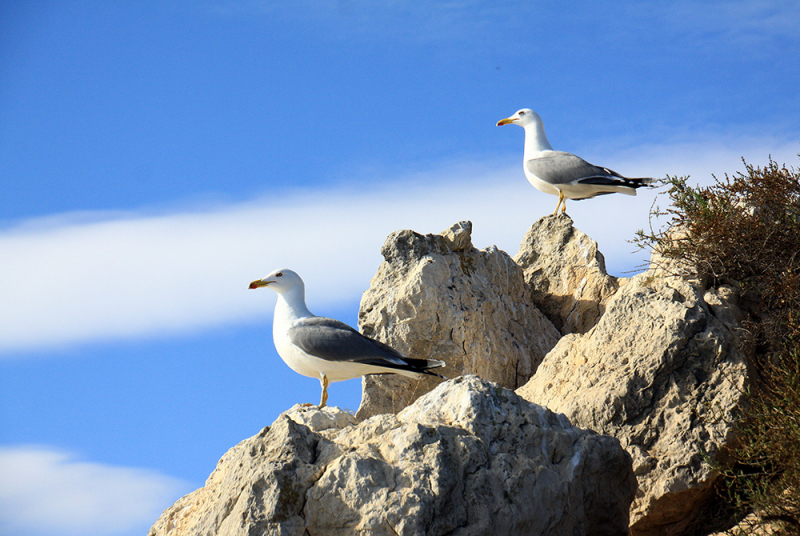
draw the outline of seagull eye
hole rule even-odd
[[[276,277],[282,277],[283,274],[280,272],[279,271],[276,275]]]
[[[520,111],[519,114],[521,116],[525,115],[525,112],[524,111]]]

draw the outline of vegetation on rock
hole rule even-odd
[[[742,345],[759,380],[750,387],[750,404],[738,423],[739,446],[730,455],[730,460],[720,467],[726,483],[728,497],[739,515],[754,512],[748,532],[770,526],[774,534],[800,534],[800,349],[800,172],[771,161],[762,169],[745,164],[745,172],[719,180],[709,187],[691,187],[687,178],[667,177],[664,182],[671,205],[665,212],[655,207],[651,215],[669,217],[668,227],[659,231],[639,232],[635,242],[644,247],[654,249],[666,260],[693,267],[699,277],[713,285],[729,284],[738,289],[745,318],[740,335]]]

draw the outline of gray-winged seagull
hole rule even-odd
[[[431,359],[416,359],[406,357],[387,345],[363,335],[349,326],[337,320],[313,315],[306,307],[304,296],[304,282],[293,270],[283,269],[274,271],[262,279],[250,282],[249,289],[270,286],[278,295],[273,322],[273,340],[279,355],[291,369],[302,375],[320,379],[322,392],[319,408],[325,407],[327,400],[327,388],[330,383],[354,378],[370,374],[393,373],[415,378],[423,374],[442,377],[428,369],[446,366],[443,361]]]
[[[570,153],[554,150],[547,139],[541,117],[531,109],[521,109],[510,117],[497,122],[497,126],[516,124],[524,128],[525,132],[523,167],[527,179],[534,187],[543,192],[559,196],[559,200],[553,215],[557,213],[560,205],[564,214],[566,207],[566,199],[580,200],[611,193],[621,193],[629,195],[636,195],[636,189],[654,182],[652,178],[627,178],[607,168],[595,166]]]

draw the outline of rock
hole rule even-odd
[[[735,526],[723,532],[715,532],[709,536],[779,536],[789,534],[778,522],[766,522],[757,513],[750,513]]]
[[[571,218],[565,214],[544,217],[531,226],[523,239],[519,250],[513,259],[523,269],[526,282],[530,285],[534,302],[537,306],[562,334],[575,333],[584,333],[596,324],[605,309],[605,304],[619,288],[619,280],[606,272],[604,257],[598,250],[597,243],[582,232],[574,228]]]
[[[557,342],[559,333],[534,305],[521,270],[509,255],[493,246],[483,250],[476,249],[470,242],[471,222],[461,222],[438,235],[421,235],[409,230],[394,232],[387,239],[381,251],[385,259],[362,298],[358,324],[364,334],[388,344],[408,356],[445,360],[447,367],[436,371],[451,378],[463,374],[475,374],[509,388],[521,386],[529,379],[544,356]],[[362,402],[357,414],[358,419],[384,413],[396,413],[438,384],[439,380],[427,378],[412,380],[394,375],[364,376]]]
[[[629,456],[616,439],[573,427],[564,416],[525,401],[511,391],[472,375],[445,382],[397,415],[378,415],[355,425],[336,408],[325,408],[320,418],[316,408],[293,408],[256,436],[237,445],[222,458],[204,487],[186,496],[165,511],[150,531],[148,536],[243,535],[441,535],[627,535],[628,509],[636,487]]]
[[[733,439],[733,424],[738,407],[743,403],[748,379],[744,356],[737,350],[734,332],[739,315],[730,289],[705,290],[697,279],[672,276],[659,267],[631,278],[606,304],[606,310],[595,326],[585,334],[567,334],[546,357],[530,382],[516,392],[526,399],[565,414],[574,424],[616,437],[633,458],[639,489],[631,511],[631,531],[634,536],[664,536],[685,534],[707,502],[713,498],[712,486],[718,476],[704,458],[705,453],[712,458]]]
[[[302,499],[307,489],[319,475],[314,472],[319,470],[313,465],[319,437],[306,426],[295,423],[290,417],[283,415],[272,426],[264,429],[257,436],[241,442],[226,453],[203,487],[185,496],[164,512],[149,531],[148,536],[165,536],[263,534],[303,534]]]
[[[738,290],[730,285],[720,285],[719,287],[708,289],[703,298],[710,308],[713,314],[723,323],[735,329],[743,319],[744,315],[738,306]]]

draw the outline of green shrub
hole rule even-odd
[[[738,421],[738,445],[730,454],[730,461],[720,468],[728,491],[728,498],[741,516],[750,511],[758,513],[755,525],[772,525],[777,534],[800,534],[800,349],[800,173],[770,161],[766,167],[758,168],[745,164],[745,172],[719,180],[709,187],[691,187],[687,178],[667,177],[664,181],[671,206],[665,211],[653,209],[652,216],[669,218],[666,230],[639,232],[635,240],[640,246],[659,251],[665,258],[679,260],[696,268],[700,277],[714,285],[729,283],[738,286],[745,319],[742,324],[741,344],[751,362],[753,375],[757,379],[750,388],[749,406]]]

